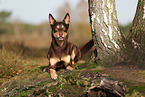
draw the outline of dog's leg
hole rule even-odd
[[[71,62],[73,66],[74,63],[74,59],[76,55],[75,52],[76,49],[73,49],[71,57]]]
[[[58,74],[57,76],[56,71],[56,69],[55,71],[56,67],[56,63],[60,61],[58,58],[50,58],[50,74],[52,79],[57,79]]]
[[[55,69],[50,69],[50,72],[51,78],[56,80],[58,75],[56,73]]]
[[[73,71],[73,69],[70,65],[68,66],[67,67],[66,69]]]
[[[80,48],[79,50],[77,47],[78,46],[73,46],[71,56],[71,63],[73,64],[79,60],[81,56]]]

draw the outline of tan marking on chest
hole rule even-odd
[[[58,62],[63,61],[67,63],[70,63],[70,57],[71,59],[70,55],[65,56],[60,58],[50,58],[50,63],[52,67],[54,65]]]
[[[70,63],[70,57],[71,59],[70,55],[68,55],[63,57],[62,56],[61,61],[67,62],[65,63]]]
[[[58,58],[50,58],[50,62],[51,66],[55,65],[56,63],[60,61],[60,59]]]

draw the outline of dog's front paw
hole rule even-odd
[[[55,70],[54,69],[50,69],[50,74],[52,79],[56,80],[58,75],[57,75]]]
[[[72,61],[72,65],[76,62]]]
[[[73,71],[73,68],[71,66],[67,66],[66,70],[67,69]]]

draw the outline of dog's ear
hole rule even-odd
[[[49,22],[52,26],[56,21],[52,15],[50,13],[49,16]]]
[[[70,17],[69,13],[67,13],[64,18],[63,21],[66,23],[64,24],[69,24],[70,22]]]

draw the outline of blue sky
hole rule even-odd
[[[16,19],[16,18],[29,23],[38,24],[44,21],[47,21],[48,15],[50,13],[51,13],[56,17],[57,14],[56,14],[59,7],[63,6],[65,1],[66,1],[70,2],[71,8],[74,9],[75,9],[76,5],[78,4],[79,0],[0,0],[0,11],[4,10],[8,11],[12,11],[12,19]],[[116,0],[116,6],[118,17],[119,23],[123,25],[126,25],[132,21],[136,10],[137,2],[139,0]]]

